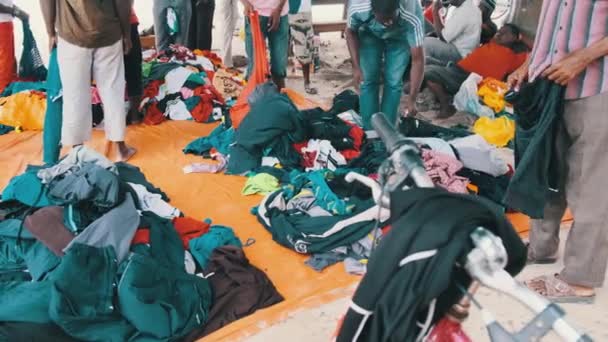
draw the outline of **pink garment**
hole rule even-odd
[[[183,168],[184,173],[216,173],[220,172],[224,170],[227,164],[227,159],[222,154],[218,153],[212,155],[212,158],[219,162],[214,164],[208,163],[195,163],[188,165]]]
[[[273,11],[277,8],[280,3],[280,0],[250,0],[250,3],[259,14],[260,16],[269,17],[271,16]],[[281,12],[281,16],[287,15],[289,10],[289,3],[290,2],[286,1],[283,7]]]
[[[455,175],[457,172],[463,168],[463,164],[455,158],[445,154],[431,150],[423,149],[422,152],[422,158],[427,172],[435,184],[453,193],[468,193],[467,186],[470,182],[467,178]]]
[[[182,97],[184,100],[189,98],[193,96],[194,95],[194,91],[191,89],[184,87],[181,90]]]
[[[94,106],[95,105],[102,103],[98,90],[95,86],[91,86],[91,102]]]

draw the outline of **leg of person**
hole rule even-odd
[[[605,114],[608,107],[608,92],[598,95],[574,101],[567,101],[565,105],[564,122],[572,143],[570,150],[567,156],[569,169],[566,193],[569,205],[574,217],[574,223],[569,233],[564,254],[564,261],[565,267],[559,276],[570,285],[575,285],[591,288],[601,287],[604,281],[608,259],[608,231],[605,226],[608,218],[608,199],[603,186],[606,182],[606,171],[608,167],[608,162],[604,155],[608,144],[608,118]]]
[[[168,0],[154,0],[153,7],[154,25],[155,39],[156,47],[157,51],[162,51],[168,49],[171,41],[166,22],[166,12],[168,5]]]
[[[92,126],[92,120],[91,97],[90,91],[83,91],[83,89],[90,89],[91,81],[91,66],[93,62],[93,50],[74,45],[58,37],[57,50],[57,58],[59,67],[60,77],[62,81],[63,103],[63,114],[61,138],[63,146],[73,146],[80,145],[89,140],[91,136]]]
[[[455,62],[459,61],[462,57],[455,46],[451,44],[442,41],[438,38],[428,37],[424,39],[425,60],[425,64],[429,64],[445,66],[450,62]]]
[[[271,74],[274,82],[280,90],[285,87],[285,78],[287,74],[288,51],[289,45],[289,23],[288,16],[286,15],[281,17],[279,26],[277,30],[268,33],[268,37],[270,54]]]
[[[398,115],[397,115],[403,88],[403,76],[408,66],[410,59],[410,54],[408,45],[400,41],[390,39],[386,41],[384,49],[385,60],[384,67],[384,79],[383,94],[381,106],[381,110],[392,124],[396,126]]]
[[[378,38],[371,34],[363,32],[359,34],[359,54],[360,66],[362,74],[362,83],[360,86],[360,109],[363,122],[363,128],[366,130],[371,130],[371,116],[380,110],[379,99],[380,78],[381,66],[384,48],[384,42]]]
[[[238,14],[237,0],[217,0],[216,5],[217,6],[216,11],[216,27],[218,31],[220,39],[220,55],[224,64],[228,68],[233,68],[232,53],[232,43],[234,32],[239,15]]]
[[[245,78],[248,79],[252,72],[254,64],[254,56],[255,54],[253,48],[253,36],[251,30],[250,18],[245,18],[245,43],[246,53],[248,58],[248,62],[246,72]],[[260,22],[261,22],[263,17],[260,17]]]
[[[192,12],[194,9],[190,0],[179,0],[178,3],[180,3],[178,8],[176,10],[178,14],[179,27],[179,31],[175,39],[176,44],[185,46],[189,43],[190,29],[190,22],[193,16]]]
[[[313,61],[314,45],[314,33],[312,23],[312,13],[310,12],[289,15],[291,38],[291,42],[293,42],[294,52],[296,58],[302,66],[305,91],[309,94],[316,94],[318,91],[310,86],[310,72]]]
[[[198,0],[188,0],[191,1],[191,7],[192,11],[188,29],[189,31],[188,39],[187,43],[187,47],[192,50],[200,48],[200,29],[202,25],[200,21],[201,17],[201,13],[198,11],[202,10],[202,7],[197,5]]]
[[[125,73],[127,92],[129,98],[130,104],[129,108],[128,121],[133,124],[140,123],[142,118],[138,110],[143,92],[142,61],[142,50],[138,30],[138,24],[131,24],[131,36],[132,48],[130,52],[124,57]]]
[[[451,96],[455,95],[469,75],[470,74],[456,66],[451,66],[447,67],[435,65],[427,65],[425,68],[424,83],[435,96],[440,105],[440,112],[438,118],[446,118],[452,116],[456,111],[451,102]]]
[[[124,70],[122,41],[119,41],[110,46],[99,48],[94,50],[93,73],[93,77],[97,85],[102,102],[104,105],[104,114],[106,137],[111,147],[117,147],[118,161],[126,161],[135,153],[135,149],[127,147],[125,143],[126,125],[126,113],[124,104],[125,74]]]
[[[215,9],[216,3],[215,5],[215,0],[207,0],[205,8],[206,9],[202,16],[202,19],[205,25],[202,34],[203,41],[202,42],[203,50],[211,50],[213,41],[212,40],[213,22]]]

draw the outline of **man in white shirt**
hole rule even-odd
[[[445,21],[445,25],[441,20],[439,11],[443,6],[441,0],[435,0],[433,11],[433,24],[437,37],[427,37],[424,42],[424,46],[426,58],[426,64],[431,64],[444,66],[451,62],[456,62],[466,56],[480,45],[480,40],[482,21],[482,16],[479,8],[473,0],[449,0],[450,6]]]
[[[13,4],[13,0],[0,0],[0,93],[2,93],[4,89],[16,76],[16,63],[14,45],[14,39],[13,18],[16,17],[26,22],[29,18],[28,14]]]

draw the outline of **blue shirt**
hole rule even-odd
[[[371,0],[349,0],[348,12],[347,27],[352,30],[359,33],[364,32],[370,33],[383,40],[390,39],[401,40],[408,44],[410,48],[422,46],[424,38],[424,20],[421,6],[419,0],[399,0],[399,15],[396,21],[391,27],[387,27],[375,20],[371,4]]]

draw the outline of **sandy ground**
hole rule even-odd
[[[346,311],[349,304],[350,298],[344,298],[313,309],[300,311],[292,314],[285,320],[246,340],[252,342],[280,341],[301,342],[321,342],[329,341],[335,332],[338,321]],[[596,300],[593,305],[583,304],[577,304],[561,305],[567,314],[566,318],[571,324],[585,332],[596,341],[608,341],[608,327],[606,323],[608,319],[608,289],[606,286],[599,290]],[[521,329],[533,316],[530,311],[520,303],[505,295],[488,289],[482,288],[475,297],[486,310],[490,311],[499,322],[508,330]],[[480,311],[473,308],[469,318],[465,323],[464,328],[466,332],[473,341],[490,341],[482,321]],[[535,265],[527,267],[516,279],[525,280],[538,275],[557,273],[561,270],[562,263],[552,265]],[[543,341],[561,341],[556,335],[548,335]],[[565,228],[562,232],[563,241],[566,237],[567,233]]]

